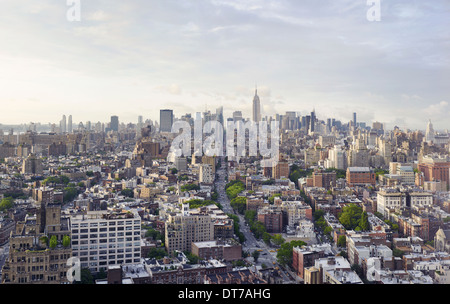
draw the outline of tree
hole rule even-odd
[[[282,236],[281,234],[277,234],[272,237],[272,241],[275,245],[279,246],[283,244],[285,241],[285,240]]]
[[[167,254],[166,250],[165,250],[161,248],[151,248],[148,254],[148,258],[153,259],[151,258],[159,259],[163,258],[168,255]]]
[[[186,185],[181,186],[181,190],[182,192],[186,192],[194,190],[200,190],[200,186],[196,184],[190,183],[188,184],[184,184]]]
[[[293,248],[296,247],[301,247],[305,245],[306,245],[306,243],[302,241],[290,241],[292,242],[283,243],[277,253],[277,259],[278,263],[284,266],[290,266],[292,265],[293,257]]]
[[[231,200],[237,197],[241,192],[245,190],[245,186],[243,182],[239,180],[234,180],[230,182],[225,186],[226,193],[229,199]]]
[[[271,239],[272,239],[272,237],[269,233],[265,232],[264,232],[262,236],[263,241],[267,244],[269,244]]]
[[[247,198],[245,197],[234,197],[236,198],[232,199],[230,203],[231,207],[239,213],[243,215],[247,206]]]
[[[69,247],[71,243],[71,239],[70,236],[66,235],[65,236],[64,234],[62,243],[65,248],[68,248]]]
[[[346,237],[345,235],[341,235],[338,237],[337,246],[341,247],[345,247],[346,245]]]
[[[80,274],[81,274],[80,277],[81,281],[74,281],[74,284],[94,284],[94,280],[93,276],[91,272],[88,268],[82,268]]]
[[[0,211],[2,211],[2,212],[10,209],[14,207],[14,199],[11,197],[4,197],[0,202]]]
[[[51,237],[49,243],[49,247],[52,249],[56,248],[57,244],[57,239],[55,235],[54,235],[52,236]]]
[[[368,216],[366,212],[363,212],[363,209],[355,204],[352,203],[347,206],[343,208],[343,210],[338,217],[341,224],[348,230],[353,230],[366,231],[370,229],[370,226],[368,220]]]
[[[273,194],[273,195],[268,198],[270,199],[268,199],[270,204],[273,204],[274,202],[275,197],[281,197],[281,194],[280,193],[277,193]]]
[[[121,189],[121,194],[125,196],[126,197],[132,198],[134,197],[134,193],[133,190],[129,189],[130,188],[126,188],[122,190]]]
[[[64,202],[69,202],[73,200],[78,194],[78,192],[76,188],[72,187],[67,187],[65,188],[64,189],[64,199],[63,197]]]
[[[260,252],[256,250],[254,250],[252,254],[253,259],[254,257],[254,262],[256,263],[260,255]]]

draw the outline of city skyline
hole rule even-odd
[[[429,118],[437,129],[446,129],[450,107],[448,98],[450,91],[447,84],[450,74],[448,39],[449,35],[448,4],[443,1],[428,3],[417,1],[382,2],[381,22],[369,22],[365,16],[369,8],[364,1],[324,1],[319,4],[312,1],[251,1],[247,2],[214,0],[189,3],[178,1],[133,1],[112,6],[105,1],[82,1],[81,21],[69,22],[66,17],[69,5],[47,1],[30,4],[23,1],[16,1],[4,4],[0,37],[9,42],[0,50],[2,85],[0,101],[3,106],[0,121],[3,125],[36,122],[57,124],[65,112],[73,115],[74,123],[89,121],[108,121],[111,115],[119,115],[122,121],[136,122],[139,115],[158,121],[160,108],[173,109],[175,113],[195,113],[224,106],[224,116],[230,117],[232,111],[242,111],[244,116],[251,117],[255,81],[258,86],[262,116],[294,111],[305,115],[315,108],[318,118],[334,117],[343,121],[351,121],[353,112],[358,112],[358,121],[381,121],[390,126],[424,129]]]

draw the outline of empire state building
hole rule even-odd
[[[253,119],[254,122],[260,122],[261,120],[261,108],[260,101],[259,97],[257,93],[257,88],[255,91],[255,95],[253,101],[253,105],[252,109]]]

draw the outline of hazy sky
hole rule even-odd
[[[80,22],[70,22],[65,15],[71,7],[63,0],[4,0],[0,12],[0,123],[59,122],[63,114],[73,116],[74,123],[90,121],[108,121],[111,115],[118,115],[121,122],[137,122],[137,115],[159,120],[159,109],[170,108],[179,116],[224,106],[226,117],[234,110],[241,110],[249,118],[256,83],[265,115],[297,110],[303,116],[315,108],[319,119],[333,117],[348,122],[356,111],[361,122],[381,121],[393,126],[425,129],[428,119],[432,119],[435,129],[450,128],[450,0],[381,0],[381,22],[370,22],[367,18],[367,0],[131,0],[124,1],[104,0],[81,0]]]

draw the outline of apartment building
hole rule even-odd
[[[141,254],[141,219],[136,210],[125,211],[119,210],[116,211],[106,210],[100,211],[89,211],[85,214],[76,215],[71,217],[72,244],[73,256],[80,258],[81,268],[88,268],[94,272],[99,272],[102,268],[106,270],[108,266],[115,265],[126,265],[140,262]]]
[[[177,213],[169,214],[165,226],[165,244],[167,252],[171,253],[176,250],[184,252],[185,251],[190,251],[193,242],[197,242],[210,241],[214,240],[214,223],[210,215],[206,212],[202,213],[190,214],[188,205],[183,203],[183,213]]]
[[[362,186],[369,185],[375,186],[376,182],[376,175],[372,169],[368,167],[351,167],[347,168],[346,178],[348,185],[348,186],[352,187],[360,185]]]
[[[70,266],[66,262],[72,255],[72,251],[70,241],[71,234],[69,225],[70,219],[61,216],[61,206],[58,204],[52,204],[43,202],[38,204],[36,214],[33,216],[27,215],[24,221],[17,222],[15,231],[12,231],[9,241],[10,248],[9,252],[9,256],[6,260],[2,270],[2,283],[7,284],[61,284],[69,282],[67,272]]]
[[[392,189],[381,189],[377,194],[377,212],[381,213],[385,218],[388,214],[388,210],[393,210],[398,209],[402,207],[406,207],[406,194]]]

